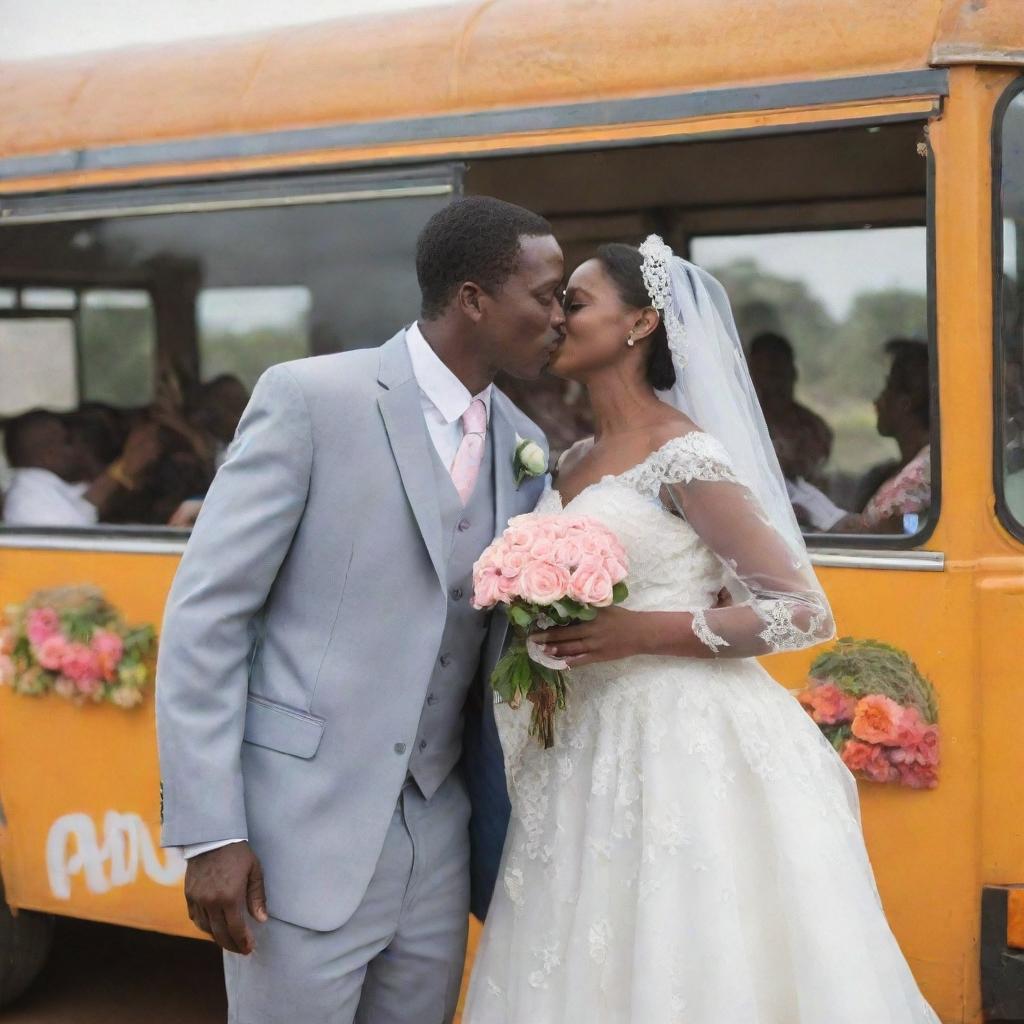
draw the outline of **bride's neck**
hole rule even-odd
[[[661,403],[651,386],[645,381],[624,377],[616,372],[590,379],[586,383],[591,409],[593,413],[596,440],[636,430],[656,421],[661,409]]]

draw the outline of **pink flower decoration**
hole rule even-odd
[[[34,653],[41,667],[50,671],[59,671],[68,648],[68,644],[60,633],[48,637],[36,648]]]
[[[840,757],[851,771],[860,772],[871,781],[880,782],[894,782],[898,776],[897,768],[890,762],[883,747],[874,744],[861,742],[857,740],[848,740],[844,745]]]
[[[491,568],[485,568],[474,582],[473,606],[479,610],[485,610],[491,608],[501,600],[502,593],[501,588],[501,576],[497,569]]]
[[[564,567],[548,562],[531,562],[524,567],[519,577],[519,586],[522,597],[529,602],[542,606],[551,604],[563,598],[568,594],[570,586],[570,574]]]
[[[94,688],[93,684],[99,684],[102,674],[98,656],[91,648],[83,644],[72,643],[67,645],[60,667],[63,674],[75,682],[80,691],[91,693]]]
[[[897,766],[901,764],[924,767],[936,767],[940,759],[939,731],[937,726],[925,723],[915,708],[907,708],[904,713],[904,718],[899,731],[899,746],[892,750],[891,759]]]
[[[888,697],[880,694],[873,694],[863,698],[857,703],[852,724],[852,731],[854,736],[866,742],[893,746],[899,743],[899,732],[904,710],[902,706]]]
[[[555,542],[553,557],[556,562],[571,570],[578,566],[583,556],[583,549],[579,538],[575,536],[567,536]]]
[[[853,719],[857,705],[857,701],[845,693],[834,683],[830,682],[813,686],[808,692],[808,700],[805,704],[817,724],[831,725],[849,722]]]
[[[121,636],[108,630],[97,630],[92,637],[91,647],[97,656],[102,676],[112,682],[124,652],[124,643]]]
[[[60,634],[60,621],[56,611],[48,606],[31,610],[28,615],[26,631],[32,646],[40,647],[49,638]]]
[[[601,557],[596,555],[585,555],[580,564],[571,577],[570,596],[578,602],[595,607],[606,607],[613,602],[613,583]]]
[[[909,764],[901,763],[896,766],[901,784],[914,789],[932,789],[938,785],[938,776],[936,767],[932,765]]]

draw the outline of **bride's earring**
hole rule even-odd
[[[633,347],[635,343],[632,330],[627,337],[626,341],[627,347]]]

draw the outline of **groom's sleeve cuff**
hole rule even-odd
[[[187,860],[199,855],[231,844],[246,841],[242,839],[228,839],[198,844],[185,845],[180,848],[183,857]]]

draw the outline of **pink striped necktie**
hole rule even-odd
[[[484,454],[487,422],[486,404],[480,399],[474,399],[461,419],[464,434],[450,470],[453,483],[464,506],[472,495]]]

